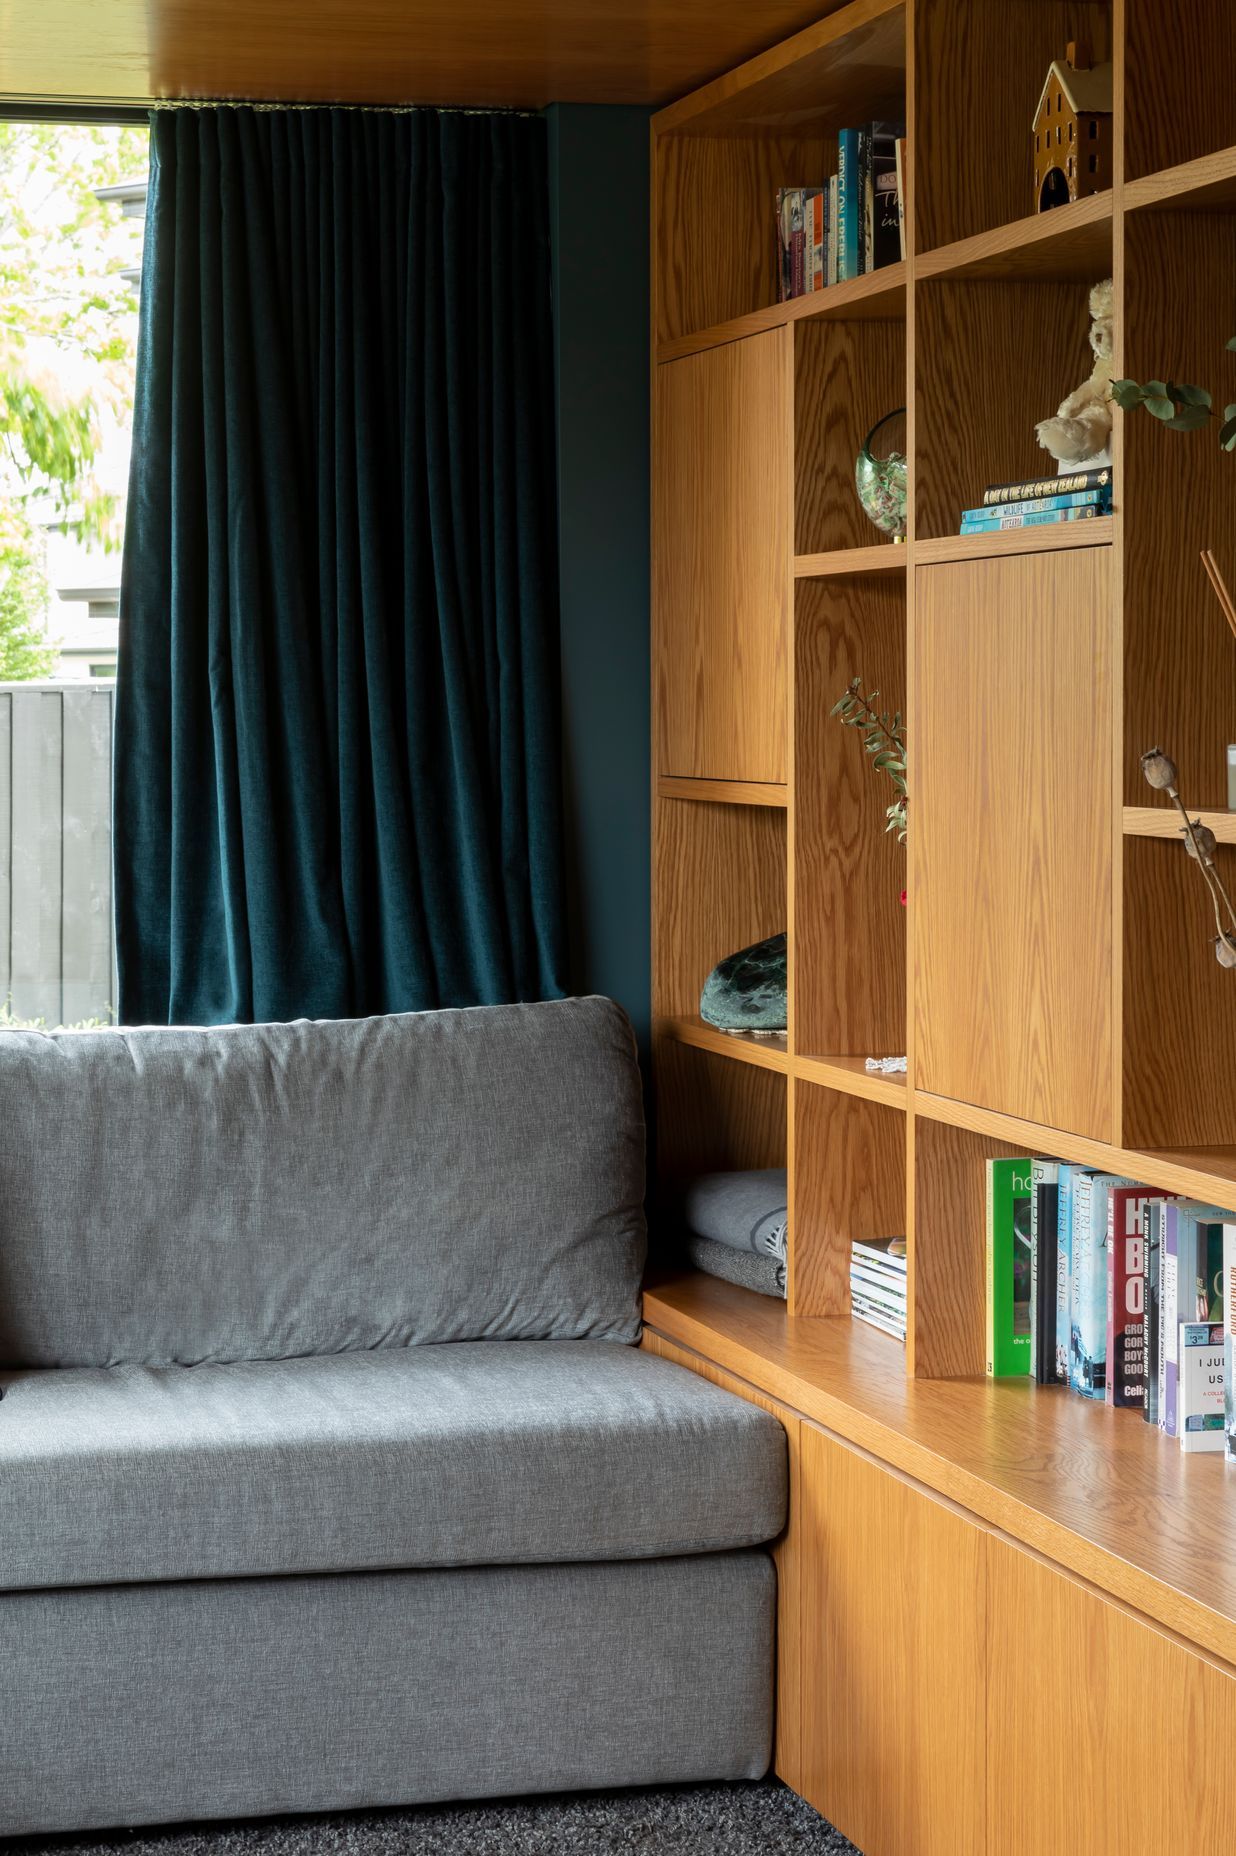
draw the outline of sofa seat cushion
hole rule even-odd
[[[741,1548],[768,1541],[782,1529],[786,1506],[786,1446],[776,1419],[672,1363],[612,1342],[464,1342],[292,1360],[198,1366],[58,1369],[0,1375],[0,1590],[351,1570],[632,1559]]]

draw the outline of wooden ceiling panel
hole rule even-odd
[[[838,8],[838,0],[631,0],[99,0],[0,0],[0,100],[141,103],[153,97],[214,98],[540,107],[551,101],[664,104]]]

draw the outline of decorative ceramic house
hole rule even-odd
[[[1112,117],[1113,71],[1111,62],[1092,64],[1085,49],[1071,42],[1065,61],[1055,60],[1049,68],[1034,120],[1033,141],[1035,208],[1041,212],[1112,187]]]

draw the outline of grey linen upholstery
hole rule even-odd
[[[468,1339],[636,1339],[643,1242],[644,1137],[640,1083],[629,1023],[612,1001],[585,999],[327,1023],[48,1034],[0,1033],[0,1366],[95,1366],[262,1359]]]
[[[388,1568],[643,1558],[745,1547],[770,1540],[785,1524],[785,1435],[775,1419],[662,1358],[598,1342],[454,1343],[317,1359],[181,1368],[42,1371],[7,1377],[0,1407],[0,1589]]]
[[[0,1657],[6,1699],[0,1742],[0,1834],[14,1834],[712,1778],[755,1778],[766,1770],[770,1752],[774,1574],[766,1554],[737,1553],[648,1562],[138,1586],[11,1595],[0,1600]]]

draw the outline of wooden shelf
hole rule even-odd
[[[733,1061],[784,1073],[788,1071],[787,1039],[784,1033],[761,1036],[751,1033],[728,1033],[717,1030],[697,1016],[683,1016],[659,1021],[657,1028],[676,1042],[716,1054]]]
[[[904,321],[907,267],[903,261],[868,274],[783,303],[777,303],[690,334],[657,344],[657,362],[665,363],[796,322],[808,320]]]
[[[793,569],[796,580],[882,573],[904,573],[909,553],[905,545],[886,543],[822,553],[798,555],[794,558]]]
[[[1092,283],[1111,269],[1113,206],[1112,194],[1106,191],[1045,213],[1031,216],[949,245],[917,254],[914,269],[916,281],[938,279],[1009,279]]]
[[[847,1317],[795,1318],[767,1299],[692,1272],[647,1288],[643,1318],[656,1333],[703,1355],[788,1407],[864,1449],[995,1527],[1219,1656],[1236,1662],[1236,1480],[1219,1456],[1188,1457],[1132,1412],[1120,1411],[1027,1381],[907,1379],[899,1344]]]
[[[797,1078],[825,1086],[843,1093],[883,1104],[904,1112],[907,1107],[907,1080],[904,1073],[889,1074],[867,1070],[863,1057],[795,1056],[791,1061],[792,1072]]]
[[[661,775],[656,782],[657,797],[721,804],[737,804],[785,808],[787,804],[787,788],[784,784],[735,781]]]
[[[1108,516],[1083,521],[1016,530],[995,531],[984,535],[954,535],[916,540],[910,548],[913,565],[1058,551],[1062,549],[1108,546],[1115,540],[1114,517]]]
[[[1156,806],[1144,807],[1124,806],[1123,811],[1123,832],[1125,836],[1160,839],[1183,842],[1185,833],[1178,814],[1173,806]],[[1190,810],[1189,816],[1195,823],[1199,820],[1211,830],[1221,844],[1236,844],[1236,812],[1228,810]]]
[[[1122,1148],[1062,1129],[1050,1128],[967,1103],[917,1090],[911,1093],[914,1114],[974,1133],[1008,1142],[1009,1151],[1051,1156],[1111,1173],[1124,1174],[1161,1190],[1213,1202],[1236,1213],[1236,1145],[1180,1150]]]
[[[1236,209],[1236,148],[1228,148],[1127,183],[1124,190],[1125,211],[1153,209],[1183,212],[1221,212]]]
[[[833,128],[902,113],[905,101],[906,19],[904,0],[851,0],[849,4],[659,112],[656,121],[658,136],[696,135],[721,136],[790,128],[805,121]]]

